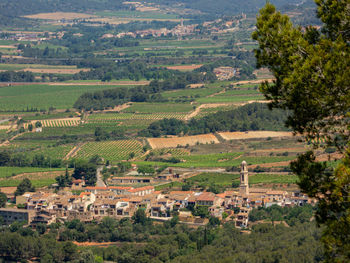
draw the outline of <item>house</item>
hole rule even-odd
[[[55,213],[51,210],[41,210],[36,212],[34,217],[32,218],[31,225],[35,226],[35,225],[39,224],[43,224],[48,225],[56,222],[56,217]]]
[[[154,192],[154,187],[152,186],[145,186],[143,187],[142,187],[130,189],[127,192],[127,194],[140,196],[144,196],[150,194]]]
[[[0,208],[0,217],[2,217],[5,224],[9,225],[17,221],[20,222],[25,222],[26,224],[30,224],[32,220],[35,215],[35,212],[33,211],[28,210],[24,209],[6,208]]]
[[[70,187],[74,190],[83,188],[85,185],[85,181],[81,179],[77,179],[72,181],[72,186]]]
[[[220,218],[221,220],[222,216],[223,212],[224,212],[224,208],[220,206],[212,206],[211,208],[210,206],[208,210],[210,215],[214,217]]]
[[[146,183],[151,183],[153,182],[153,178],[151,177],[114,177],[110,179],[110,182],[113,184],[129,184]]]
[[[203,193],[199,195],[196,199],[196,205],[209,206],[217,205],[217,200],[215,194],[210,192],[203,192]]]
[[[88,192],[91,192],[95,194],[95,195],[100,192],[106,192],[110,191],[113,192],[118,195],[126,194],[129,192],[127,191],[134,188],[130,187],[115,186],[105,187],[98,187],[94,186],[94,187],[89,186],[84,189]]]
[[[241,206],[239,213],[237,215],[235,225],[237,227],[245,228],[248,225],[249,213],[251,209],[252,208],[242,207]]]

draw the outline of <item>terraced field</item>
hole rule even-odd
[[[106,160],[115,161],[125,160],[129,158],[129,153],[134,153],[136,157],[142,154],[143,149],[141,148],[143,147],[142,143],[136,140],[118,140],[120,141],[115,141],[93,142],[89,142],[82,146],[75,157],[75,158],[80,159],[88,159],[95,155],[98,155]]]

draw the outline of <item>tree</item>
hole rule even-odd
[[[32,132],[31,131],[33,130],[33,126],[34,125],[30,124],[28,126],[28,131]]]
[[[292,128],[295,132],[303,134],[307,140],[325,138],[327,147],[335,146],[340,154],[344,155],[343,160],[335,170],[325,162],[317,162],[313,151],[308,151],[291,164],[292,169],[299,177],[299,187],[311,197],[317,198],[319,202],[316,218],[318,223],[326,226],[322,239],[325,245],[326,259],[330,262],[344,262],[350,260],[350,197],[349,193],[350,175],[350,151],[349,147],[350,125],[349,121],[350,113],[350,38],[349,1],[345,0],[315,0],[318,7],[317,15],[323,23],[321,32],[312,27],[307,27],[305,31],[293,26],[289,18],[277,11],[273,5],[268,4],[261,10],[257,20],[257,29],[253,34],[253,38],[259,42],[259,48],[255,51],[258,67],[267,66],[276,79],[272,84],[265,82],[259,87],[269,101],[269,108],[290,109],[291,113],[288,117],[286,125]],[[319,146],[319,140],[313,140],[314,149]]]
[[[33,184],[31,182],[28,178],[24,178],[21,182],[17,187],[17,188],[15,192],[15,196],[19,196],[24,194],[26,192],[35,192],[35,187],[31,185]]]
[[[84,176],[85,181],[87,185],[95,185],[96,181],[97,181],[96,174],[96,168],[97,168],[95,164],[91,163],[83,162],[79,162],[81,163],[77,163],[73,173],[72,177],[76,179],[82,179]]]
[[[144,210],[145,209],[138,209],[135,214],[132,218],[133,219],[135,224],[139,224],[138,223],[142,225],[146,225],[149,224],[150,220],[147,216]]]
[[[38,120],[35,124],[35,127],[38,128],[42,127],[42,123],[39,121]]]
[[[139,166],[137,172],[140,174],[147,175],[145,174],[149,175],[153,175],[155,172],[155,171],[154,167],[153,167],[149,165],[145,165],[143,166]]]
[[[0,192],[0,208],[4,207],[6,206],[7,198],[6,194],[5,194],[2,192]]]

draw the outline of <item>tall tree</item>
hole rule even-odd
[[[24,178],[21,182],[17,187],[16,191],[15,192],[15,196],[18,196],[24,194],[26,192],[35,192],[35,187],[31,185],[33,184],[31,182],[28,178]]]
[[[318,7],[318,16],[324,24],[320,31],[313,27],[308,27],[304,30],[299,27],[295,27],[287,16],[277,12],[274,6],[268,3],[261,11],[257,19],[257,29],[253,34],[253,39],[258,41],[260,47],[256,50],[257,66],[267,66],[276,78],[272,85],[266,82],[261,85],[260,89],[269,101],[270,108],[290,109],[292,113],[287,120],[287,125],[295,131],[304,135],[307,139],[324,138],[327,146],[336,146],[338,151],[345,157],[335,170],[325,162],[317,162],[313,150],[302,155],[291,165],[292,169],[299,177],[299,187],[311,197],[317,198],[319,202],[318,210],[316,216],[317,222],[326,226],[323,236],[327,260],[331,262],[345,262],[350,260],[350,197],[349,193],[350,177],[349,139],[350,133],[350,7],[349,0],[315,0]],[[319,140],[314,140],[314,148],[320,147]]]
[[[0,208],[4,207],[6,206],[7,198],[6,194],[2,192],[0,192]]]

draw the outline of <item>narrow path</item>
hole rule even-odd
[[[96,185],[96,187],[106,187],[106,185],[102,178],[102,174],[103,166],[99,166],[98,168],[97,166],[96,173],[97,180]]]
[[[68,160],[70,158],[75,156],[80,149],[85,143],[80,143],[74,147],[73,146],[73,150],[72,148],[63,159],[64,160]]]

